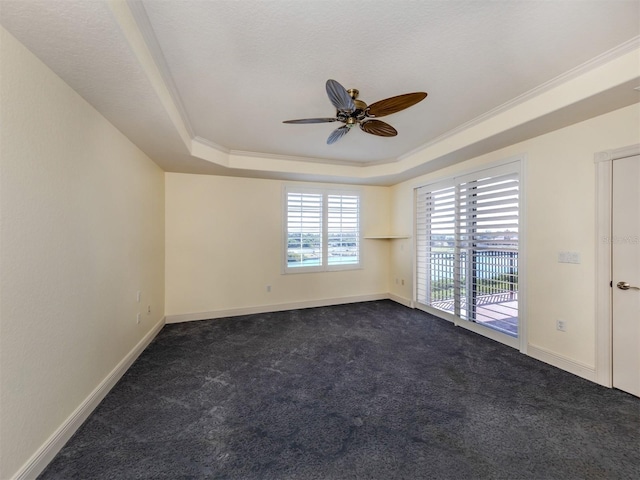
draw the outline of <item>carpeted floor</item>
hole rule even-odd
[[[41,479],[347,479],[640,479],[640,400],[623,392],[607,389],[527,357],[517,351],[420,312],[385,300],[348,305],[167,325],[44,472]]]

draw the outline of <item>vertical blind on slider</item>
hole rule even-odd
[[[288,253],[292,255],[304,248],[317,252],[317,256],[305,259],[305,266],[317,265],[321,265],[322,257],[323,209],[323,195],[314,193],[287,192],[287,235],[289,244]]]
[[[327,194],[327,228],[328,250],[328,265],[336,265],[359,264],[359,196],[355,195],[337,194]]]

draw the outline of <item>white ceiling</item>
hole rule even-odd
[[[640,31],[640,2],[636,0],[479,1],[475,0],[428,1],[256,0],[231,1],[157,0],[131,1],[75,0],[1,0],[0,22],[15,36],[160,165],[164,170],[281,178],[322,179],[387,184],[427,170],[412,165],[392,173],[368,176],[317,173],[300,164],[367,167],[398,161],[476,123],[514,106],[548,88],[637,47]],[[327,135],[340,124],[284,125],[286,119],[333,116],[335,112],[323,88],[328,77],[360,90],[360,98],[369,103],[406,92],[425,91],[430,95],[422,103],[383,119],[398,129],[398,137],[382,139],[356,129],[334,145],[326,145]],[[624,89],[564,110],[561,116],[541,118],[503,136],[505,142],[528,138],[550,128],[575,122],[640,100],[628,84]],[[262,171],[256,162],[230,163],[230,157],[283,160],[287,166]],[[501,146],[498,137],[466,155]],[[444,157],[432,159],[432,168],[443,164]],[[465,160],[459,154],[452,161]]]

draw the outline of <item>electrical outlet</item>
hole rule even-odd
[[[138,303],[140,303],[141,297],[141,291],[137,291],[137,296],[136,294],[137,302]]]
[[[140,324],[141,320],[141,314],[139,313],[137,313],[136,322],[138,324]]]
[[[269,293],[271,292],[271,285],[267,285],[266,288],[266,292]]]
[[[405,285],[405,281],[403,278],[401,281],[401,285],[404,286]]]
[[[557,322],[557,330],[559,331],[566,332],[566,321],[561,319],[558,319]]]

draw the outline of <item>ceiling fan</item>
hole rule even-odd
[[[366,133],[384,137],[392,137],[397,135],[395,128],[388,124],[375,118],[392,114],[413,106],[428,96],[426,92],[409,93],[385,99],[369,105],[358,99],[359,91],[355,89],[346,89],[337,81],[330,79],[326,81],[326,91],[331,102],[337,110],[336,118],[314,118],[291,120],[284,121],[283,123],[296,124],[328,123],[338,121],[346,124],[334,130],[327,139],[327,144],[333,144],[347,133],[357,124]]]

